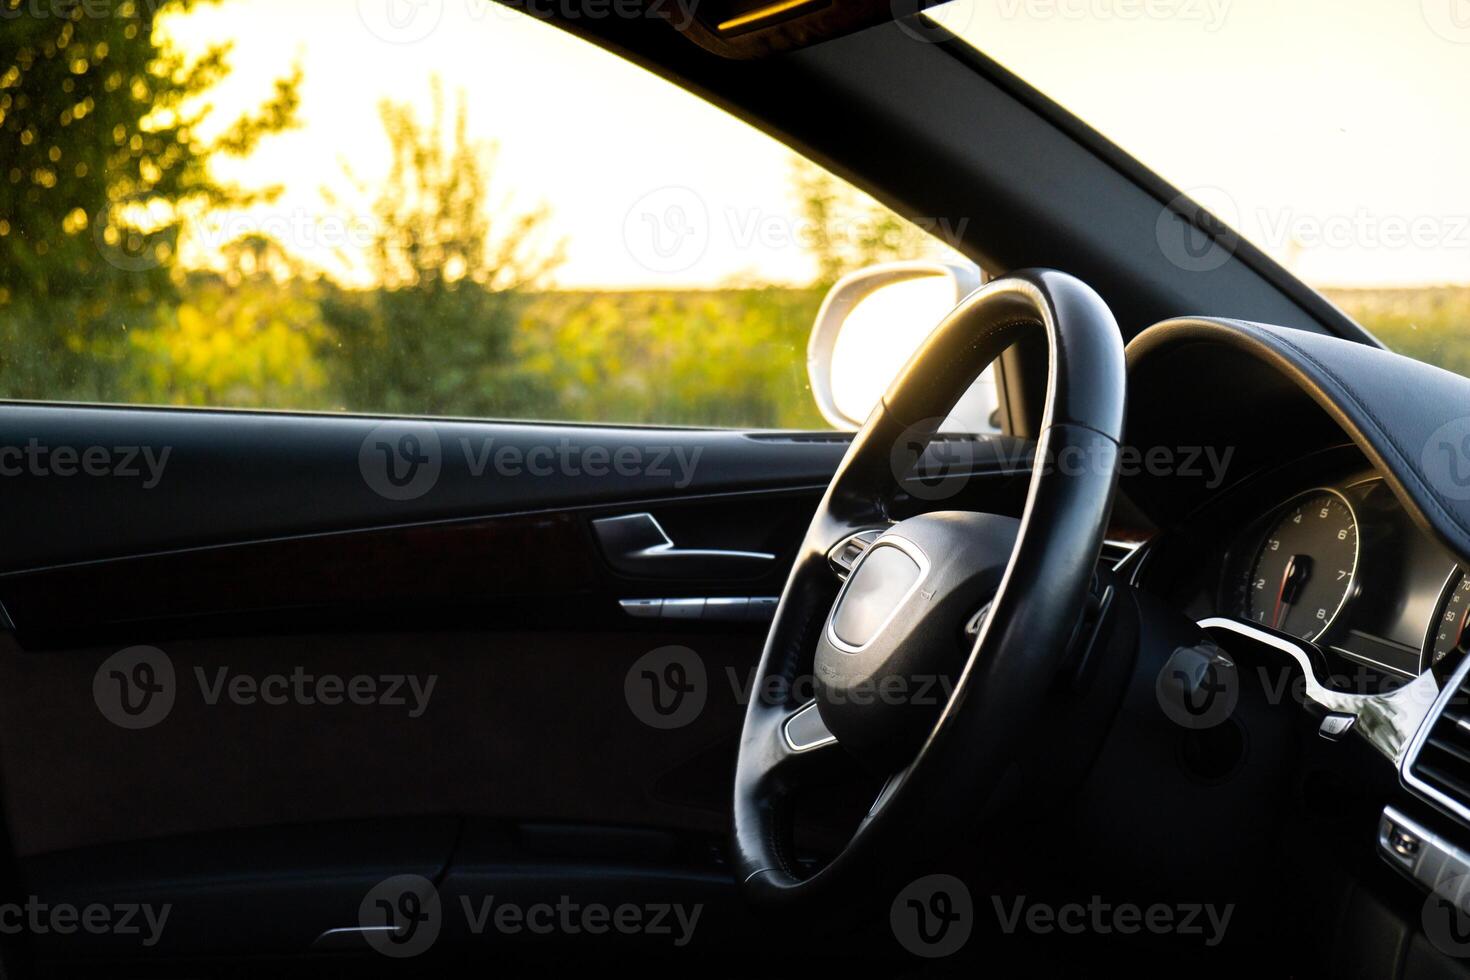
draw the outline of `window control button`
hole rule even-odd
[[[655,599],[621,599],[619,603],[624,612],[628,615],[637,618],[656,618],[661,615],[664,599],[653,598]]]
[[[662,619],[695,620],[703,618],[706,600],[702,598],[663,599],[662,614]]]
[[[704,606],[703,619],[709,621],[735,622],[744,620],[749,600],[745,597],[712,597],[704,600]]]

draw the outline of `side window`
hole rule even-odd
[[[737,427],[826,428],[806,382],[806,339],[826,287],[847,271],[881,260],[951,255],[941,240],[964,229],[920,229],[752,128],[641,69],[523,14],[482,0],[408,5],[389,19],[372,2],[303,8],[274,0],[118,0],[101,8],[60,0],[13,11],[0,38],[0,126],[7,151],[0,165],[0,398],[39,399]]]

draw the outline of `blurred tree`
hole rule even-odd
[[[942,243],[911,222],[804,158],[793,156],[791,166],[792,191],[798,203],[802,225],[801,244],[812,254],[817,266],[816,286],[828,287],[845,274],[878,262],[916,258],[944,250]]]
[[[510,347],[527,291],[542,282],[563,257],[562,244],[545,245],[542,232],[549,213],[545,207],[517,213],[504,198],[492,210],[489,191],[494,149],[467,137],[465,96],[459,94],[450,131],[446,131],[443,93],[438,78],[433,78],[431,119],[422,124],[409,105],[384,101],[379,110],[392,153],[391,170],[373,205],[375,237],[369,258],[379,289],[329,296],[323,312],[336,332],[338,345],[331,358],[345,406],[359,409],[420,414],[507,414],[532,397],[526,389],[534,380],[510,360]],[[338,196],[327,191],[329,202],[338,204]]]
[[[807,386],[805,354],[807,336],[823,295],[822,290],[769,287],[748,289],[540,293],[529,303],[513,346],[514,360],[539,383],[520,407],[524,416],[578,421],[703,426],[825,428]]]
[[[214,179],[208,165],[214,155],[246,156],[263,137],[294,124],[301,69],[277,81],[271,97],[207,142],[196,135],[211,109],[200,97],[229,72],[228,46],[215,46],[191,61],[172,48],[157,30],[162,15],[189,10],[195,0],[123,0],[101,4],[83,0],[0,0],[0,325],[0,391],[11,397],[118,398],[116,387],[130,349],[126,333],[150,322],[159,302],[172,295],[171,273],[181,226],[190,210],[241,205],[273,195],[275,188],[252,191]]]

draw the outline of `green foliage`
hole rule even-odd
[[[468,138],[463,95],[450,113],[435,81],[429,118],[389,101],[379,107],[392,165],[384,184],[370,191],[375,238],[367,254],[375,287],[349,290],[308,269],[268,236],[250,235],[227,244],[208,271],[180,269],[177,243],[193,221],[273,197],[277,187],[243,188],[214,178],[211,160],[250,155],[262,140],[296,124],[301,71],[283,75],[262,103],[202,141],[209,90],[230,71],[226,46],[187,59],[161,40],[159,18],[188,10],[196,0],[123,0],[102,6],[78,0],[0,0],[0,397],[738,427],[821,428],[806,382],[804,345],[826,285],[864,264],[941,252],[939,244],[910,223],[810,163],[793,162],[792,189],[818,273],[812,287],[625,292],[548,290],[545,281],[562,257],[561,246],[544,241],[546,208],[519,209],[492,193],[493,149]],[[1330,297],[1395,349],[1470,376],[1470,287],[1437,289],[1328,291]]]
[[[207,273],[190,274],[180,291],[180,302],[165,308],[154,327],[129,334],[133,346],[119,385],[129,401],[175,405],[317,409],[334,408],[327,367],[319,353],[331,343],[321,312],[322,296],[331,288],[316,280],[300,279],[283,286],[261,272],[239,279]]]
[[[219,140],[204,143],[196,134],[210,110],[200,97],[228,71],[227,49],[217,47],[190,61],[161,40],[156,26],[163,15],[189,10],[194,0],[128,0],[100,5],[79,0],[50,0],[43,4],[0,0],[5,8],[0,36],[0,334],[9,349],[0,356],[6,392],[16,397],[101,398],[131,349],[130,332],[146,326],[172,296],[171,267],[183,222],[188,211],[243,204],[270,194],[272,189],[252,191],[214,180],[207,165],[213,154],[246,155],[263,137],[294,124],[300,70],[277,83],[275,94],[256,113],[231,125]]]
[[[846,274],[880,262],[917,258],[941,251],[939,242],[912,223],[802,157],[792,157],[791,179],[804,227],[804,244],[816,259],[818,270],[814,285],[829,286]]]
[[[1435,287],[1430,288],[1371,289],[1328,289],[1324,294],[1393,350],[1470,377],[1470,287]]]
[[[518,407],[517,415],[582,421],[776,428],[825,428],[807,387],[805,356],[807,336],[824,292],[820,289],[768,288],[705,291],[557,292],[535,295],[516,334],[512,358],[527,380],[528,401]]]
[[[332,356],[344,404],[389,413],[485,415],[513,414],[527,397],[525,377],[511,361],[510,346],[525,291],[540,282],[561,259],[560,247],[543,248],[540,239],[547,212],[543,209],[516,214],[500,207],[494,220],[487,211],[491,149],[467,138],[465,104],[461,93],[450,133],[446,132],[442,93],[435,79],[430,122],[420,123],[410,106],[385,102],[379,110],[392,153],[392,169],[373,207],[376,229],[371,254],[377,290],[329,295],[322,310],[338,341]]]

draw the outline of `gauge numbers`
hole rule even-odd
[[[1310,491],[1285,505],[1269,530],[1252,565],[1247,584],[1245,614],[1250,620],[1309,641],[1321,637],[1331,626],[1352,593],[1356,576],[1359,547],[1356,517],[1350,503],[1338,492],[1324,489]]]
[[[1439,612],[1433,624],[1434,633],[1428,666],[1438,673],[1450,671],[1461,661],[1470,645],[1470,576],[1462,570],[1456,572],[1442,600]]]

